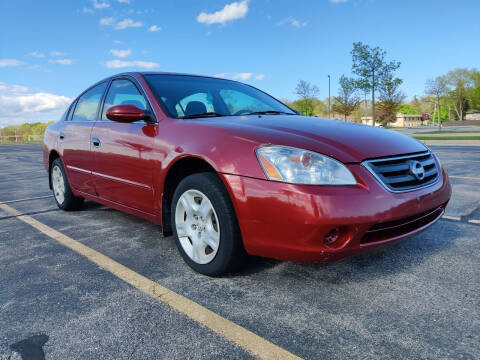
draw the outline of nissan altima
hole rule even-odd
[[[44,137],[44,162],[56,203],[63,210],[79,209],[85,198],[146,219],[162,226],[163,235],[173,235],[180,253],[187,264],[195,270],[206,275],[220,275],[238,268],[248,254],[298,262],[331,261],[396,242],[425,230],[441,217],[451,196],[451,189],[447,174],[436,155],[415,139],[394,131],[351,123],[303,116],[267,94],[249,85],[225,79],[180,74],[144,72],[118,74],[94,84],[76,98],[59,121],[49,126]]]

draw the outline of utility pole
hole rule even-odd
[[[372,76],[372,124],[375,128],[376,117],[375,110],[375,74],[373,71]]]
[[[329,114],[331,114],[330,93],[330,80],[331,78],[329,74],[328,77],[328,90],[329,88],[328,95],[328,116],[330,119],[331,115]]]
[[[365,91],[364,93],[365,99],[364,103],[365,107],[365,117],[369,116],[368,115],[367,97],[367,92]]]

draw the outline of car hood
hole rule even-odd
[[[360,162],[366,159],[425,151],[426,147],[418,141],[409,136],[394,131],[353,123],[329,119],[291,115],[263,115],[261,116],[234,116],[209,119],[209,123],[216,127],[226,127],[234,130],[236,136],[243,136],[260,144],[271,144],[292,146],[322,153],[333,157],[343,162]]]

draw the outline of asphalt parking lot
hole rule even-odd
[[[210,278],[195,273],[182,262],[172,238],[162,238],[159,227],[144,220],[89,202],[79,212],[63,212],[58,210],[50,192],[39,145],[0,145],[0,202],[121,264],[133,272],[177,293],[298,357],[309,359],[480,359],[480,147],[433,147],[449,172],[453,186],[453,196],[444,218],[426,232],[376,253],[348,259],[332,264],[307,265],[256,258],[240,273],[221,278]],[[241,344],[174,309],[159,297],[149,295],[22,220],[23,218],[0,207],[0,359],[220,359],[247,359],[253,357],[249,347]]]

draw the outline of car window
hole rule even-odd
[[[231,114],[235,114],[238,112],[248,112],[265,111],[270,110],[270,106],[249,95],[245,93],[234,90],[228,89],[223,89],[218,92],[227,106]]]
[[[131,81],[124,79],[113,80],[106,97],[102,115],[102,120],[107,120],[106,113],[110,107],[120,105],[132,105],[142,110],[147,110],[147,105],[146,101],[144,97],[139,91],[135,85]]]
[[[92,88],[83,94],[78,100],[72,117],[72,121],[92,121],[96,120],[97,113],[99,105],[107,84],[108,83],[104,82]]]
[[[162,108],[168,116],[176,118],[198,114],[205,112],[212,112],[223,115],[243,115],[260,111],[268,111],[289,114],[295,114],[290,108],[263,92],[248,85],[225,79],[183,75],[147,74],[145,78]]]
[[[203,92],[199,92],[188,96],[180,100],[176,107],[177,112],[180,116],[184,116],[188,105],[192,102],[199,102],[205,105],[206,112],[214,112],[213,98],[210,93]]]
[[[76,101],[74,101],[67,110],[65,116],[63,117],[64,121],[68,121],[71,120],[72,114],[74,109],[76,105]]]

